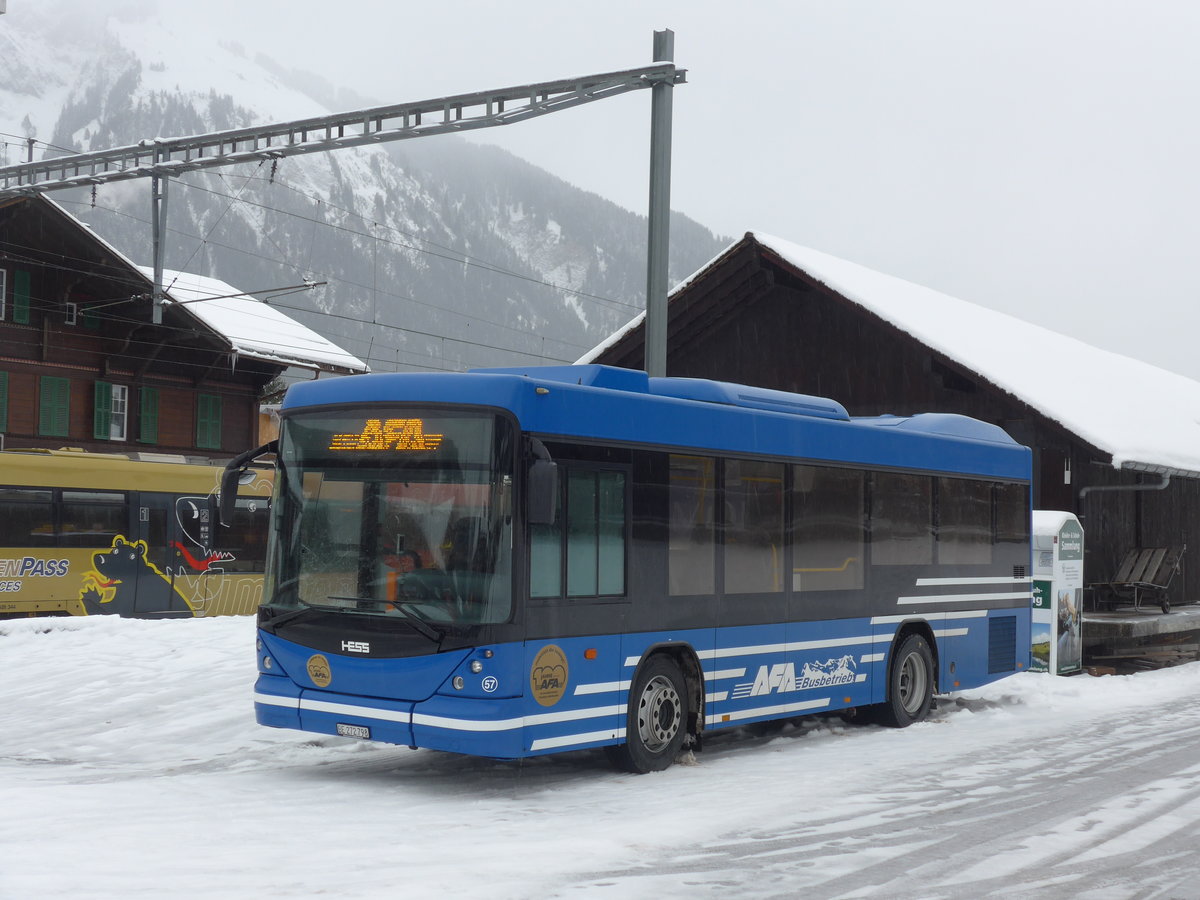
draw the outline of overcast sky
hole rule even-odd
[[[288,4],[210,0],[163,4],[166,15],[209,25],[290,67],[308,69],[386,103],[399,102],[648,65],[656,28],[675,31],[675,63],[688,69],[688,84],[675,88],[672,206],[725,236],[759,229],[1016,315],[1200,379],[1200,358],[1191,347],[1200,328],[1197,205],[1200,151],[1200,4],[1186,0],[972,0],[809,0],[544,2],[540,0],[405,2],[291,0]],[[501,145],[566,179],[644,214],[647,195],[650,92],[639,92],[518,125],[479,132],[475,139]],[[31,0],[9,0],[10,15]],[[148,0],[114,0],[115,7]]]

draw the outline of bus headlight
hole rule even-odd
[[[269,656],[263,658],[263,668],[269,670],[273,668],[273,659]]]
[[[455,676],[452,681],[453,687],[457,690],[462,690],[465,685],[465,679],[461,676]]]
[[[479,660],[472,660],[470,664],[470,671],[475,674],[479,674],[483,669],[483,663]]]

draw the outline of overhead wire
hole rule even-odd
[[[530,334],[526,330],[416,299],[410,295],[379,289],[378,293],[391,298],[408,302],[431,309],[440,314],[446,314],[524,335]],[[209,245],[273,263],[287,265],[299,273],[310,273],[312,269],[284,260],[280,260],[243,248],[208,239]],[[341,278],[322,271],[322,276],[331,281],[368,291],[371,286],[346,278]],[[108,206],[98,204],[98,208],[149,226],[149,222],[140,217]],[[173,228],[168,230],[184,238],[199,239],[199,236]],[[591,349],[589,345],[576,344],[565,339],[555,339],[559,342],[583,350]],[[317,309],[302,311],[325,315],[334,315]],[[383,323],[355,320],[368,324],[384,325]],[[79,201],[66,201],[81,205],[90,205]]]

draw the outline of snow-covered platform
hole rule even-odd
[[[1164,614],[1155,605],[1136,609],[1129,607],[1108,611],[1091,611],[1083,613],[1082,630],[1085,663],[1132,657],[1163,657],[1164,661],[1177,662],[1200,657],[1200,605],[1175,608]]]

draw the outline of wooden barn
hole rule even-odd
[[[674,291],[669,300],[667,374],[730,381],[827,397],[840,401],[852,415],[958,412],[999,425],[1034,452],[1034,508],[1076,512],[1086,529],[1085,579],[1089,582],[1111,581],[1124,558],[1135,548],[1188,548],[1169,588],[1171,605],[1200,602],[1200,566],[1187,565],[1200,550],[1200,383],[950,296],[766,235],[749,233]],[[643,368],[643,325],[641,316],[579,361]]]
[[[0,201],[0,431],[5,449],[74,447],[99,452],[152,452],[199,458],[225,458],[257,444],[260,396],[265,385],[289,367],[345,374],[367,371],[368,366],[283,313],[217,280],[172,272],[163,280],[168,289],[160,324],[152,323],[153,272],[140,268],[54,202],[41,196]]]

